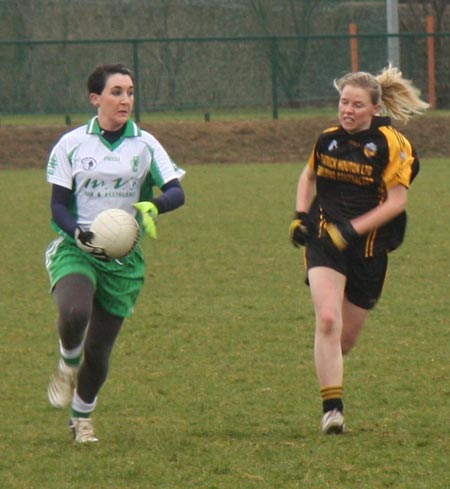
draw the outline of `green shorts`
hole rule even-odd
[[[52,290],[60,279],[70,274],[79,274],[87,276],[93,283],[95,287],[95,298],[99,305],[112,314],[122,317],[129,317],[133,313],[134,307],[144,282],[146,266],[142,250],[139,244],[130,255],[123,259],[106,262],[97,259],[77,247],[76,242],[60,237],[51,242],[46,251],[45,261],[50,280]]]

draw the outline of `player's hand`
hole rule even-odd
[[[295,247],[304,246],[317,234],[317,230],[316,225],[312,218],[307,213],[303,212],[297,212],[295,218],[291,223],[289,229],[289,237],[291,242]]]
[[[330,246],[336,250],[336,249],[340,252],[342,252],[357,239],[358,239],[359,235],[358,234],[349,220],[345,220],[338,223],[327,223],[325,229],[325,234],[323,238],[325,245],[329,247]]]
[[[141,201],[132,205],[142,214],[142,222],[144,229],[149,237],[153,239],[157,239],[157,218],[159,213],[156,205],[151,202],[147,201]]]
[[[103,261],[108,261],[109,259],[105,252],[103,248],[93,245],[92,242],[94,235],[94,233],[90,231],[83,231],[79,228],[76,228],[74,236],[77,246],[84,251],[90,254],[96,258]]]

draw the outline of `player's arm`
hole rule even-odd
[[[162,194],[150,201],[142,201],[134,204],[134,207],[141,213],[143,226],[148,236],[154,239],[157,239],[157,219],[159,214],[171,211],[183,205],[185,201],[185,196],[184,191],[178,179],[176,178],[164,184],[161,188]]]
[[[184,176],[185,172],[174,164],[166,151],[163,147],[154,137],[149,134],[144,132],[144,136],[148,141],[148,147],[153,149],[148,155],[151,163],[151,174],[153,182],[159,187],[162,193],[157,197],[152,198],[151,200],[138,202],[133,205],[140,213],[142,218],[142,224],[148,236],[154,239],[157,239],[157,219],[159,214],[171,211],[183,205],[185,201],[185,195],[180,183],[180,179]]]
[[[75,235],[75,231],[77,227],[77,223],[69,210],[69,207],[72,195],[71,189],[58,185],[54,184],[52,185],[51,204],[51,212],[53,220],[59,227],[61,229],[72,237]]]
[[[351,223],[358,235],[363,235],[375,228],[383,226],[405,210],[408,196],[408,189],[400,184],[388,190],[386,200],[382,203],[368,212],[351,220]]]
[[[183,189],[178,179],[173,179],[162,186],[161,188],[162,194],[152,200],[153,204],[157,207],[158,214],[160,214],[171,211],[181,206],[185,203],[185,194]]]
[[[310,164],[307,164],[301,174],[299,178],[297,186],[296,203],[296,212],[304,212],[308,213],[312,203],[316,194],[316,175],[312,168]]]
[[[326,233],[324,239],[324,243],[329,244],[340,251],[344,251],[349,245],[361,236],[369,233],[372,229],[383,226],[400,214],[405,210],[407,201],[407,195],[408,189],[399,183],[388,191],[386,200],[382,203],[368,212],[350,220],[345,220],[338,223],[328,223],[326,227]]]
[[[312,203],[316,194],[316,176],[310,164],[306,165],[299,178],[297,186],[296,201],[296,210],[294,218],[289,227],[289,237],[292,244],[296,247],[307,245],[310,239],[317,234],[317,227],[315,222],[308,214]]]
[[[75,238],[76,243],[79,248],[102,260],[107,260],[107,257],[103,250],[103,249],[93,246],[91,242],[93,237],[93,233],[89,231],[84,231],[79,228],[75,219],[69,210],[69,206],[72,195],[72,191],[70,189],[54,184],[52,185],[51,206],[51,211],[54,222],[66,233]]]

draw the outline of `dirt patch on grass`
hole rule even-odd
[[[164,146],[178,165],[202,163],[304,162],[308,157],[317,136],[323,129],[336,123],[335,118],[323,117],[298,120],[258,121],[164,122],[151,124],[143,124],[142,128],[152,133]],[[0,128],[0,168],[45,168],[50,149],[64,133],[70,130],[68,126],[45,126],[27,127],[5,126]],[[420,157],[447,157],[450,153],[450,116],[439,115],[435,116],[426,115],[414,118],[406,127],[399,126],[400,130],[414,142]]]

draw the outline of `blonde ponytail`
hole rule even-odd
[[[405,123],[415,114],[421,114],[431,106],[420,98],[420,90],[413,85],[412,81],[403,78],[401,71],[397,68],[390,65],[382,70],[380,74],[375,77],[381,88],[381,104],[384,111],[395,119],[399,120]]]

